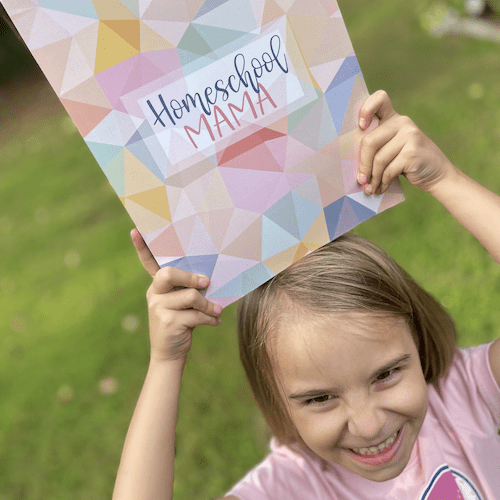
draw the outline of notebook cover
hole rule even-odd
[[[404,200],[397,180],[385,195],[366,197],[355,179],[362,133],[357,127],[359,107],[369,95],[337,2],[331,0],[4,0],[2,3],[161,267],[172,266],[211,277],[207,298],[224,306],[247,294],[308,253],[334,239],[378,213]]]

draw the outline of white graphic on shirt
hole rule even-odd
[[[477,488],[471,480],[463,473],[455,469],[451,469],[448,465],[444,464],[437,468],[421,494],[418,500],[437,500],[445,497],[449,498],[450,493],[454,493],[453,498],[457,500],[483,500]]]

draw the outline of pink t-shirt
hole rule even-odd
[[[396,478],[383,482],[373,482],[355,474],[346,468],[334,465],[330,471],[322,472],[319,460],[296,453],[287,447],[278,447],[275,440],[271,440],[271,452],[266,459],[244,477],[227,495],[233,495],[242,500],[399,500],[500,500],[500,436],[496,433],[500,422],[500,390],[492,374],[488,358],[488,349],[491,343],[477,347],[458,350],[447,377],[441,381],[440,396],[433,386],[428,386],[429,408],[409,462],[403,472]]]

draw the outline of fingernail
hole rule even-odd
[[[199,286],[203,288],[207,288],[209,286],[210,280],[208,278],[204,277],[203,277],[199,279]]]
[[[215,314],[219,315],[221,314],[223,309],[221,305],[217,304],[214,305],[214,310]]]
[[[363,129],[365,129],[366,125],[366,121],[365,118],[360,118],[360,127]]]
[[[373,193],[373,187],[369,184],[365,186],[365,194],[370,195]]]
[[[363,185],[367,183],[368,180],[365,174],[359,173],[358,174],[357,179],[359,184]]]

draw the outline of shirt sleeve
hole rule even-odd
[[[487,433],[496,432],[500,424],[500,389],[494,378],[489,362],[489,348],[492,343],[458,350],[446,378],[441,382],[440,387],[441,396],[446,406],[454,417],[456,424],[470,431],[475,428],[481,433]]]

